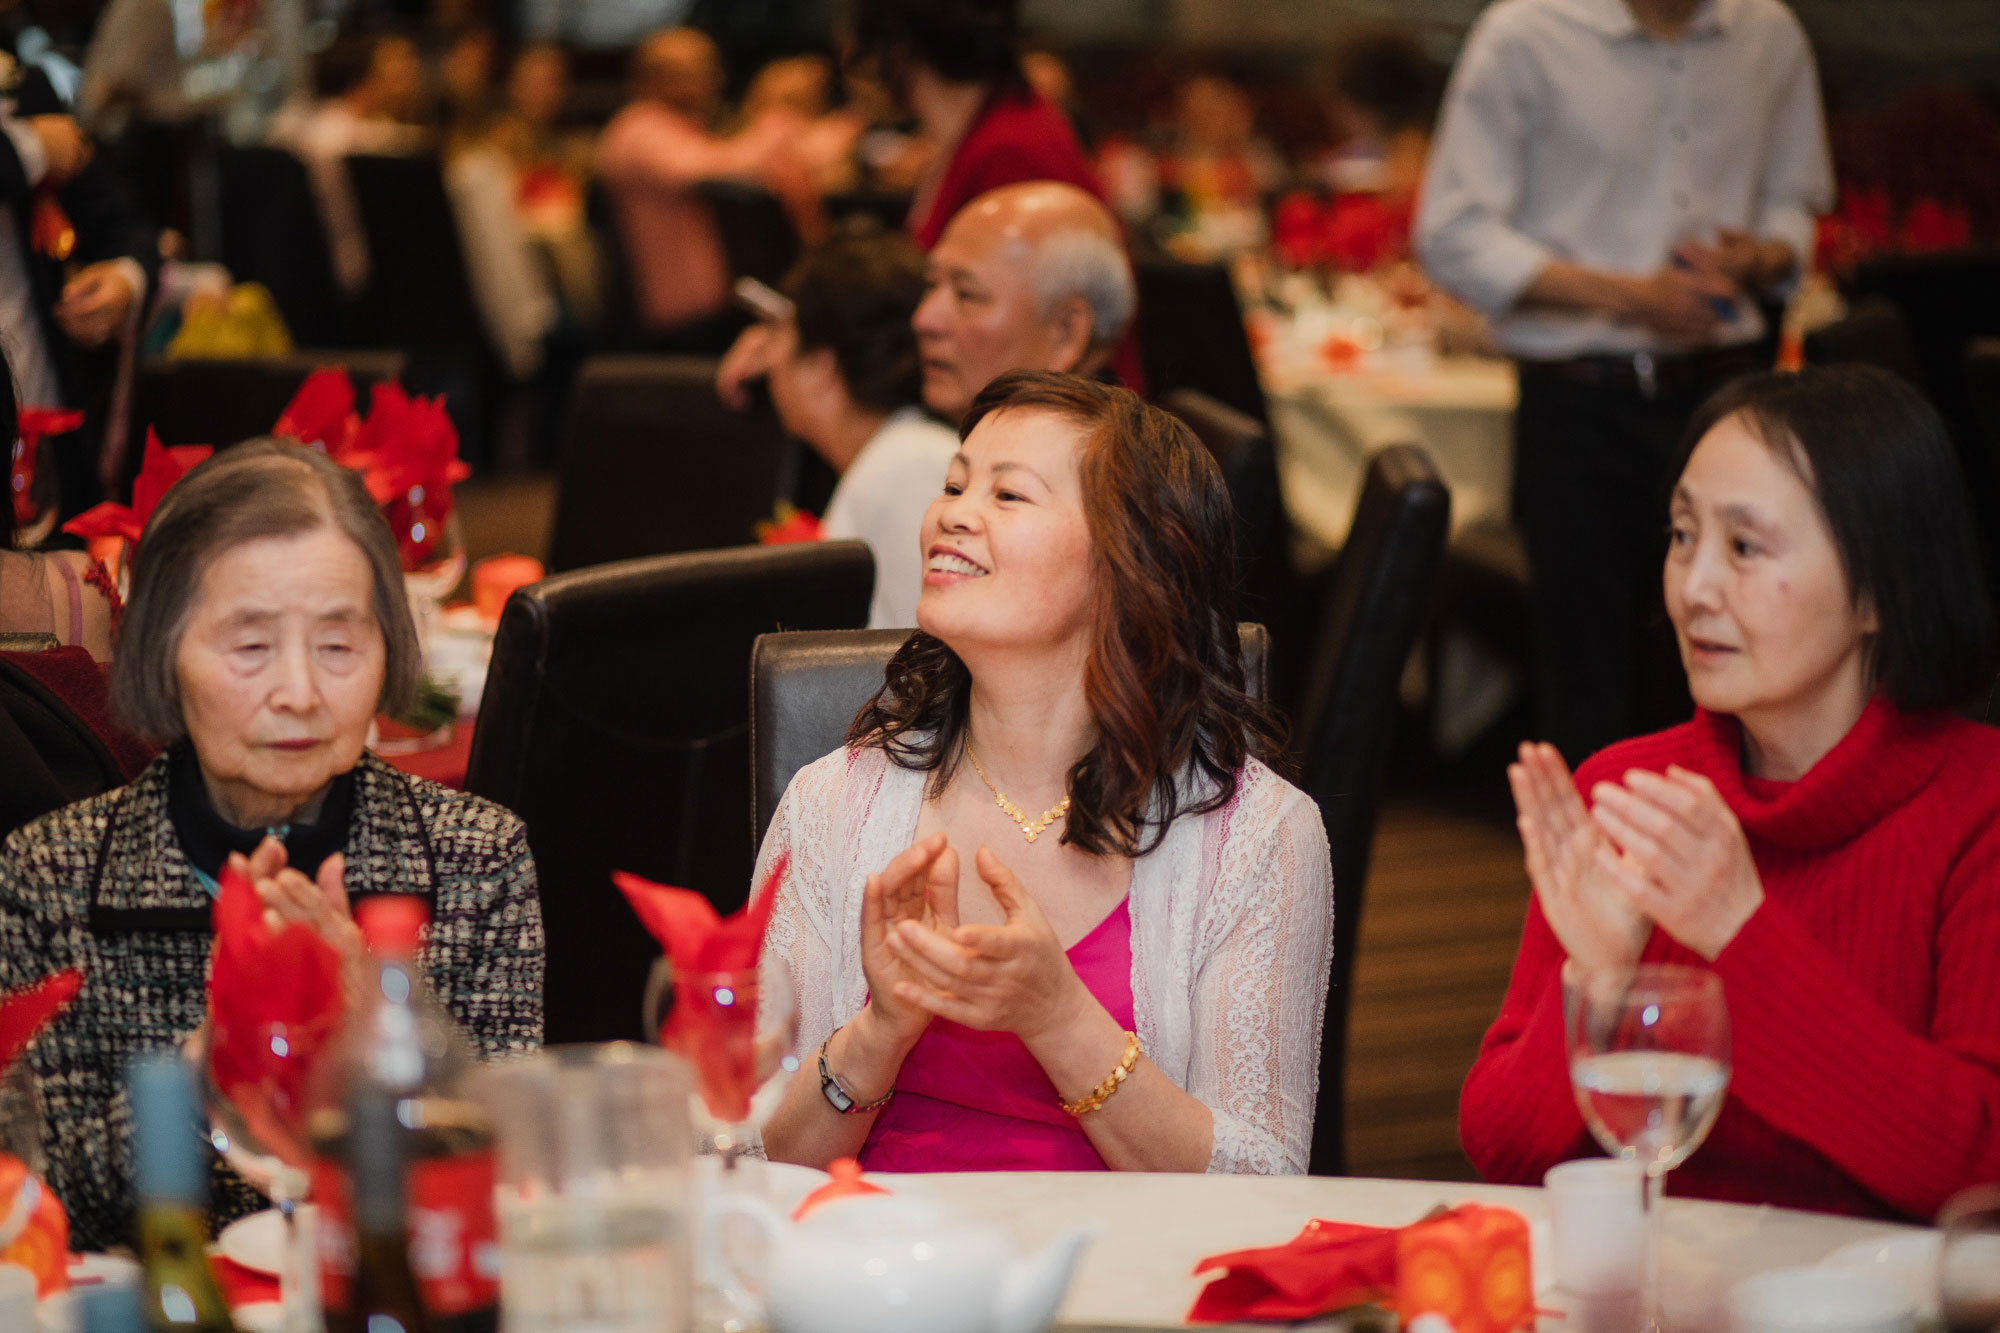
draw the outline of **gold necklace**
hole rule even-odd
[[[1052,807],[1037,819],[1031,820],[1010,800],[994,786],[977,759],[968,738],[966,744],[967,756],[979,777],[993,795],[997,807],[1017,824],[1027,842],[1031,844],[1057,820],[1066,816],[1071,804],[1070,798],[1066,795],[1058,805]]]

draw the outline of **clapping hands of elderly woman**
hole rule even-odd
[[[266,836],[248,857],[231,852],[231,861],[249,877],[263,907],[266,928],[275,932],[288,924],[303,924],[318,933],[334,948],[341,958],[345,998],[351,1010],[363,996],[367,982],[367,952],[359,929],[352,917],[344,884],[345,856],[339,852],[326,857],[313,878],[288,865],[285,846],[278,838]]]
[[[1593,805],[1587,810],[1560,755],[1547,744],[1526,744],[1509,772],[1529,873],[1544,914],[1572,962],[1586,973],[1635,965],[1654,925],[1710,961],[1720,954],[1762,902],[1763,892],[1742,829],[1709,780],[1673,765],[1662,775],[1634,769],[1621,782],[1598,782],[1591,791]]]

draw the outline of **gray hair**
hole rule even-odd
[[[1094,230],[1072,227],[1057,230],[1043,239],[1036,250],[1031,268],[1036,294],[1038,319],[1052,321],[1063,303],[1073,298],[1082,298],[1091,311],[1091,349],[1111,347],[1122,339],[1136,311],[1136,285],[1129,259],[1119,242]]]
[[[379,708],[393,713],[409,706],[423,667],[394,537],[359,476],[314,450],[265,437],[229,448],[194,469],[168,492],[147,523],[132,561],[132,591],[120,626],[111,675],[111,702],[118,719],[134,733],[164,748],[187,737],[176,667],[178,649],[204,572],[219,554],[251,540],[298,536],[330,527],[349,537],[366,559],[372,574],[374,611],[385,643],[385,668]]]

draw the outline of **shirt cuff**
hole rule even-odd
[[[1495,226],[1461,238],[1457,256],[1440,255],[1430,260],[1434,271],[1461,299],[1487,314],[1497,316],[1510,310],[1554,256],[1548,248],[1509,227]]]
[[[5,132],[20,162],[29,187],[34,188],[46,176],[48,168],[47,151],[40,137],[27,121],[7,116],[0,119],[0,130]]]

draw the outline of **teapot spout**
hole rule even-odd
[[[999,1304],[992,1326],[994,1333],[1041,1333],[1054,1319],[1083,1246],[1094,1237],[1098,1229],[1094,1224],[1072,1228],[1045,1247],[1040,1253],[1009,1266],[999,1293]]]

